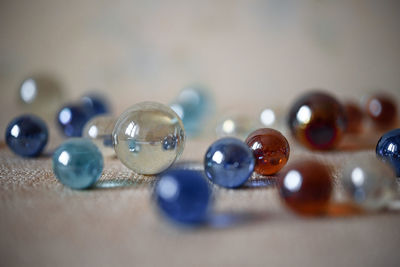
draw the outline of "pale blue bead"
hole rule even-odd
[[[84,189],[91,186],[100,178],[103,168],[103,158],[101,153],[97,146],[88,139],[82,138],[74,138],[63,143],[53,154],[53,171],[58,180],[63,184],[74,189]]]

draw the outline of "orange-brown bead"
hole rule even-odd
[[[301,160],[289,165],[279,177],[277,183],[282,201],[292,210],[300,215],[311,216],[323,215],[327,213],[331,197],[333,185],[332,180],[332,176],[330,170],[323,164],[313,160]]]
[[[271,175],[276,173],[284,167],[287,162],[289,158],[290,151],[290,147],[288,142],[286,138],[278,131],[273,129],[267,128],[263,128],[255,131],[250,134],[245,141],[250,148],[253,152],[254,158],[256,159],[255,172],[264,175]]]
[[[356,104],[352,102],[346,102],[344,105],[347,122],[347,127],[346,132],[349,133],[358,133],[362,132],[363,126],[363,122],[364,114],[360,107]]]
[[[396,103],[392,100],[390,96],[382,94],[377,94],[369,98],[367,102],[366,109],[367,113],[374,123],[377,128],[386,129],[392,127],[395,122],[397,118],[397,108]]]

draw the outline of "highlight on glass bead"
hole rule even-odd
[[[344,165],[342,172],[342,178],[341,180],[344,191],[350,200],[361,207],[367,210],[377,210],[386,206],[394,197],[397,191],[397,187],[398,187],[394,173],[391,167],[387,164],[381,161],[372,155],[359,155],[354,157]]]
[[[80,101],[85,108],[89,110],[88,111],[90,115],[90,117],[93,117],[99,115],[106,114],[110,113],[110,106],[108,102],[105,97],[97,93],[91,93],[81,97]]]
[[[327,93],[316,91],[312,91],[300,97],[291,107],[288,118],[288,124],[293,136],[302,144],[310,149],[319,150],[327,150],[335,148],[339,143],[346,128],[346,121],[344,109],[340,103],[333,97]]]
[[[270,108],[266,108],[262,110],[260,114],[260,121],[264,126],[269,127],[273,126],[276,122],[277,120],[276,116],[277,116],[276,112],[272,109]]]
[[[363,128],[363,124],[364,114],[361,108],[356,103],[349,101],[348,101],[344,103],[344,107],[346,116],[347,124],[346,133],[356,134],[362,132]]]
[[[21,156],[28,157],[36,157],[42,152],[46,145],[48,140],[48,130],[46,124],[43,120],[38,117],[34,115],[22,115],[12,120],[8,125],[6,129],[5,135],[5,139],[6,143],[11,150],[15,153]]]
[[[81,137],[82,135],[83,129],[86,123],[90,120],[91,116],[91,112],[82,105],[80,104],[68,104],[61,108],[57,114],[57,123],[63,134],[68,137]]]
[[[180,224],[195,225],[206,222],[210,210],[211,202],[211,191],[205,178],[202,172],[194,170],[182,169],[172,169],[160,174],[159,179],[155,187],[154,194],[156,205],[161,213],[172,221]]]
[[[173,164],[183,152],[185,141],[185,132],[182,121],[176,113],[169,107],[156,102],[143,102],[133,106],[124,112],[118,119],[116,123],[112,134],[113,138],[113,143],[116,154],[123,164],[130,169],[140,174],[156,174],[162,172]]]
[[[179,94],[174,101],[170,106],[179,116],[181,119],[185,128],[186,133],[191,136],[195,136],[199,135],[204,128],[209,115],[211,115],[214,109],[214,102],[209,92],[201,86],[195,85],[184,88]]]
[[[114,156],[115,152],[112,141],[112,133],[116,120],[114,117],[106,115],[102,116],[96,116],[86,123],[83,132],[83,137],[91,139],[92,142],[97,145],[100,150],[104,156]]]
[[[284,167],[287,162],[289,158],[290,151],[290,147],[288,142],[286,138],[278,131],[273,129],[267,128],[261,128],[251,133],[247,138],[245,142],[252,151],[256,162],[254,171],[262,175],[271,175],[276,173]]]
[[[279,176],[277,185],[282,202],[293,211],[299,215],[310,216],[317,216],[326,214],[331,198],[333,186],[331,171],[323,164],[315,160],[309,159],[304,159],[289,164]]]
[[[397,177],[400,177],[400,129],[394,129],[384,134],[379,140],[376,147],[376,155],[384,161],[391,165],[395,171]]]
[[[397,119],[397,106],[395,102],[391,96],[383,94],[375,94],[369,98],[366,104],[366,111],[368,115],[372,120],[375,126],[380,129],[385,129],[389,128],[394,125]]]
[[[253,153],[245,143],[238,139],[230,137],[226,137],[215,141],[208,149],[205,155],[204,163],[204,167],[206,175],[212,182],[220,186],[228,188],[235,188],[244,184],[249,178],[254,170],[255,164]]]
[[[225,137],[229,137],[244,138],[245,137],[256,128],[254,121],[249,117],[245,115],[241,114],[231,113],[233,114],[225,116],[217,123],[216,130],[216,135],[220,138]]]
[[[57,148],[53,155],[53,170],[56,177],[62,184],[74,189],[85,189],[93,186],[100,177],[103,169],[103,158],[101,153],[97,146],[88,139],[84,138],[72,138],[63,143],[62,145]]]

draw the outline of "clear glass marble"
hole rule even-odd
[[[185,133],[182,121],[176,113],[169,107],[156,102],[143,102],[135,105],[124,112],[119,118],[116,123],[112,134],[112,138],[115,151],[118,157],[125,166],[138,173],[143,174],[156,174],[161,172],[171,166],[182,153],[184,148],[185,140]]]
[[[354,202],[366,210],[376,210],[385,207],[388,203],[395,196],[397,189],[396,179],[392,168],[387,164],[382,162],[373,155],[357,155],[351,160],[347,162],[343,168],[342,177],[342,186],[347,196]]]
[[[112,141],[112,133],[117,118],[110,116],[96,116],[90,120],[85,126],[83,132],[83,137],[91,139],[92,142],[96,144],[104,156],[107,157],[114,156],[115,152]]]
[[[219,138],[225,137],[229,137],[244,138],[249,134],[256,129],[257,126],[251,118],[241,114],[232,114],[222,118],[217,124],[216,129],[216,133]]]

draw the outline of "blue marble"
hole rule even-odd
[[[154,195],[157,206],[162,214],[174,222],[187,225],[197,225],[206,222],[210,211],[211,193],[208,183],[202,172],[194,170],[182,169],[171,169],[159,175],[159,179],[155,187]]]
[[[35,157],[39,155],[43,150],[47,143],[48,139],[48,130],[46,125],[44,121],[38,117],[34,115],[22,115],[12,120],[8,125],[6,129],[5,138],[7,144],[10,149],[15,153],[21,156],[28,157]]]
[[[400,177],[400,127],[399,129],[395,129],[388,132],[383,135],[378,142],[376,148],[376,155],[380,158],[385,162],[389,162],[394,169],[397,177]]]
[[[53,171],[58,180],[63,184],[74,189],[84,189],[91,186],[100,178],[103,168],[103,158],[101,153],[97,146],[88,139],[84,138],[74,138],[66,141],[61,146],[57,148],[53,155]]]
[[[89,113],[91,118],[98,115],[110,113],[110,108],[108,103],[106,99],[102,96],[101,95],[92,93],[84,96],[81,98],[81,102],[86,109],[87,109]]]
[[[170,106],[178,115],[181,119],[184,125],[185,130],[188,135],[192,136],[196,136],[200,134],[203,128],[208,116],[212,114],[214,109],[215,105],[212,98],[206,89],[200,86],[193,86],[185,88],[180,92],[175,100]]]
[[[214,183],[223,187],[232,188],[238,187],[244,184],[252,174],[255,166],[255,160],[252,152],[245,143],[240,140],[235,138],[227,137],[218,140],[211,145],[207,151],[205,156],[204,163],[205,172],[208,178]]]
[[[57,115],[57,122],[61,130],[65,136],[70,137],[81,137],[82,135],[83,129],[86,123],[90,120],[92,116],[90,112],[83,105],[75,104],[69,104],[60,109]]]

